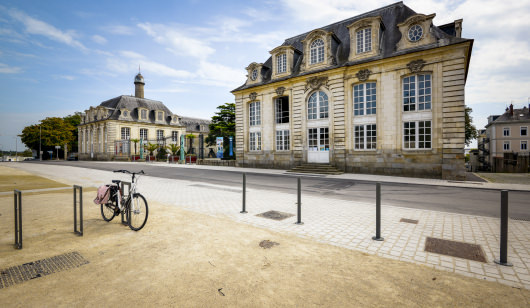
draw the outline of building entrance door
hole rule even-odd
[[[318,127],[316,128],[308,128],[308,163],[329,163],[329,127]]]

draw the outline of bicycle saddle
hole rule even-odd
[[[111,180],[113,181],[111,182],[119,185],[121,182],[121,180]]]

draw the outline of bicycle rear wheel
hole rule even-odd
[[[146,199],[140,194],[135,194],[131,199],[127,208],[127,218],[129,226],[132,230],[137,231],[143,228],[146,223],[148,216],[148,205]]]
[[[115,200],[109,200],[108,203],[104,204],[101,204],[101,213],[102,217],[105,221],[110,222],[115,216],[115,209],[117,208],[117,204]]]

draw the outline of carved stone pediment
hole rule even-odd
[[[253,92],[249,94],[249,99],[252,100],[256,100],[257,96],[257,93],[255,92]]]
[[[276,94],[280,96],[283,95],[284,91],[285,91],[285,87],[279,87],[275,90],[276,92]]]
[[[312,77],[307,79],[304,93],[305,92],[310,89],[312,90],[316,90],[323,86],[326,88],[328,88],[328,77],[322,76],[324,77]]]
[[[358,81],[366,81],[369,77],[372,72],[368,69],[363,69],[358,72],[357,72],[355,76],[360,80]]]
[[[416,73],[421,71],[424,66],[426,62],[424,60],[420,59],[419,60],[415,60],[408,63],[407,66],[412,73]]]

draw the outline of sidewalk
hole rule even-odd
[[[433,211],[398,207],[382,203],[382,235],[385,240],[381,242],[371,240],[375,233],[375,204],[339,200],[320,197],[302,198],[302,225],[295,224],[296,216],[279,221],[267,219],[255,215],[272,210],[296,214],[296,192],[291,194],[254,189],[247,189],[247,214],[241,214],[241,187],[205,184],[180,180],[170,180],[145,176],[140,179],[139,189],[148,199],[216,217],[227,217],[232,220],[337,246],[393,259],[419,264],[484,280],[489,280],[516,287],[530,288],[530,222],[510,220],[509,225],[508,260],[514,267],[497,266],[492,260],[499,258],[499,219]],[[65,183],[96,187],[115,178],[130,181],[127,176],[105,171],[64,166],[32,164],[9,164],[8,166],[26,170]],[[427,237],[432,237],[481,245],[487,259],[486,263],[426,252],[424,250]],[[446,181],[350,174],[327,177],[378,181],[467,187],[474,184]],[[274,170],[185,165],[165,165],[175,168],[198,168],[232,170],[240,172],[271,173],[284,174],[284,170]],[[486,188],[502,190],[505,184],[485,183]],[[399,221],[403,218],[418,221],[416,225]]]

